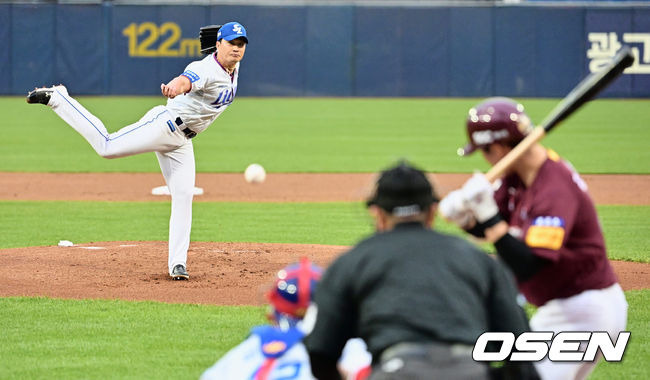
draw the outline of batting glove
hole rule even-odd
[[[461,190],[456,190],[451,192],[441,200],[438,206],[438,210],[445,219],[454,223],[464,229],[468,228],[474,218],[472,211],[467,206]]]
[[[492,185],[482,173],[475,173],[463,186],[461,190],[467,206],[474,215],[478,223],[485,228],[492,226],[501,220],[498,207],[494,199],[494,190]]]

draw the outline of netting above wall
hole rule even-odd
[[[99,4],[103,3],[125,5],[228,5],[283,6],[361,6],[372,7],[379,6],[402,7],[470,6],[507,6],[511,5],[534,6],[571,6],[582,5],[605,6],[615,6],[620,3],[629,6],[650,6],[650,0],[0,0],[0,4],[50,4],[54,3],[65,4]]]

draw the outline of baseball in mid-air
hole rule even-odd
[[[254,163],[249,165],[246,169],[244,173],[245,180],[249,183],[261,183],[265,181],[266,175],[265,169],[259,164]]]

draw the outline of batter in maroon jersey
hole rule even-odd
[[[465,183],[461,189],[449,193],[440,203],[439,209],[445,218],[454,222],[471,234],[493,243],[499,257],[510,267],[516,278],[521,292],[529,302],[539,307],[530,322],[531,328],[538,331],[607,331],[614,341],[625,328],[627,317],[627,303],[606,254],[604,239],[593,202],[587,192],[587,187],[576,172],[555,153],[536,143],[513,164],[506,176],[492,185],[483,174],[477,173]],[[494,165],[517,145],[532,129],[532,125],[522,105],[506,98],[491,98],[470,109],[467,121],[467,130],[470,142],[458,152],[464,156],[478,149],[489,163]],[[535,364],[542,379],[584,379],[595,368],[596,362],[551,362],[546,359]]]
[[[573,170],[553,152],[548,151],[549,158],[543,163],[531,185],[527,187],[516,174],[509,174],[494,195],[502,218],[508,222],[510,234],[524,241],[534,254],[549,262],[527,280],[519,282],[520,290],[533,305],[540,306],[554,298],[566,298],[590,289],[602,289],[615,284],[617,280],[606,255],[605,244],[593,202],[586,191],[586,186],[577,173]]]

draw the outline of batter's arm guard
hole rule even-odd
[[[515,275],[519,281],[525,281],[535,275],[545,266],[550,263],[548,260],[536,255],[524,242],[514,237],[507,233],[494,243],[497,253]]]
[[[199,38],[200,42],[201,49],[201,53],[206,55],[212,53],[216,51],[216,46],[218,32],[222,25],[209,25],[200,28]]]

